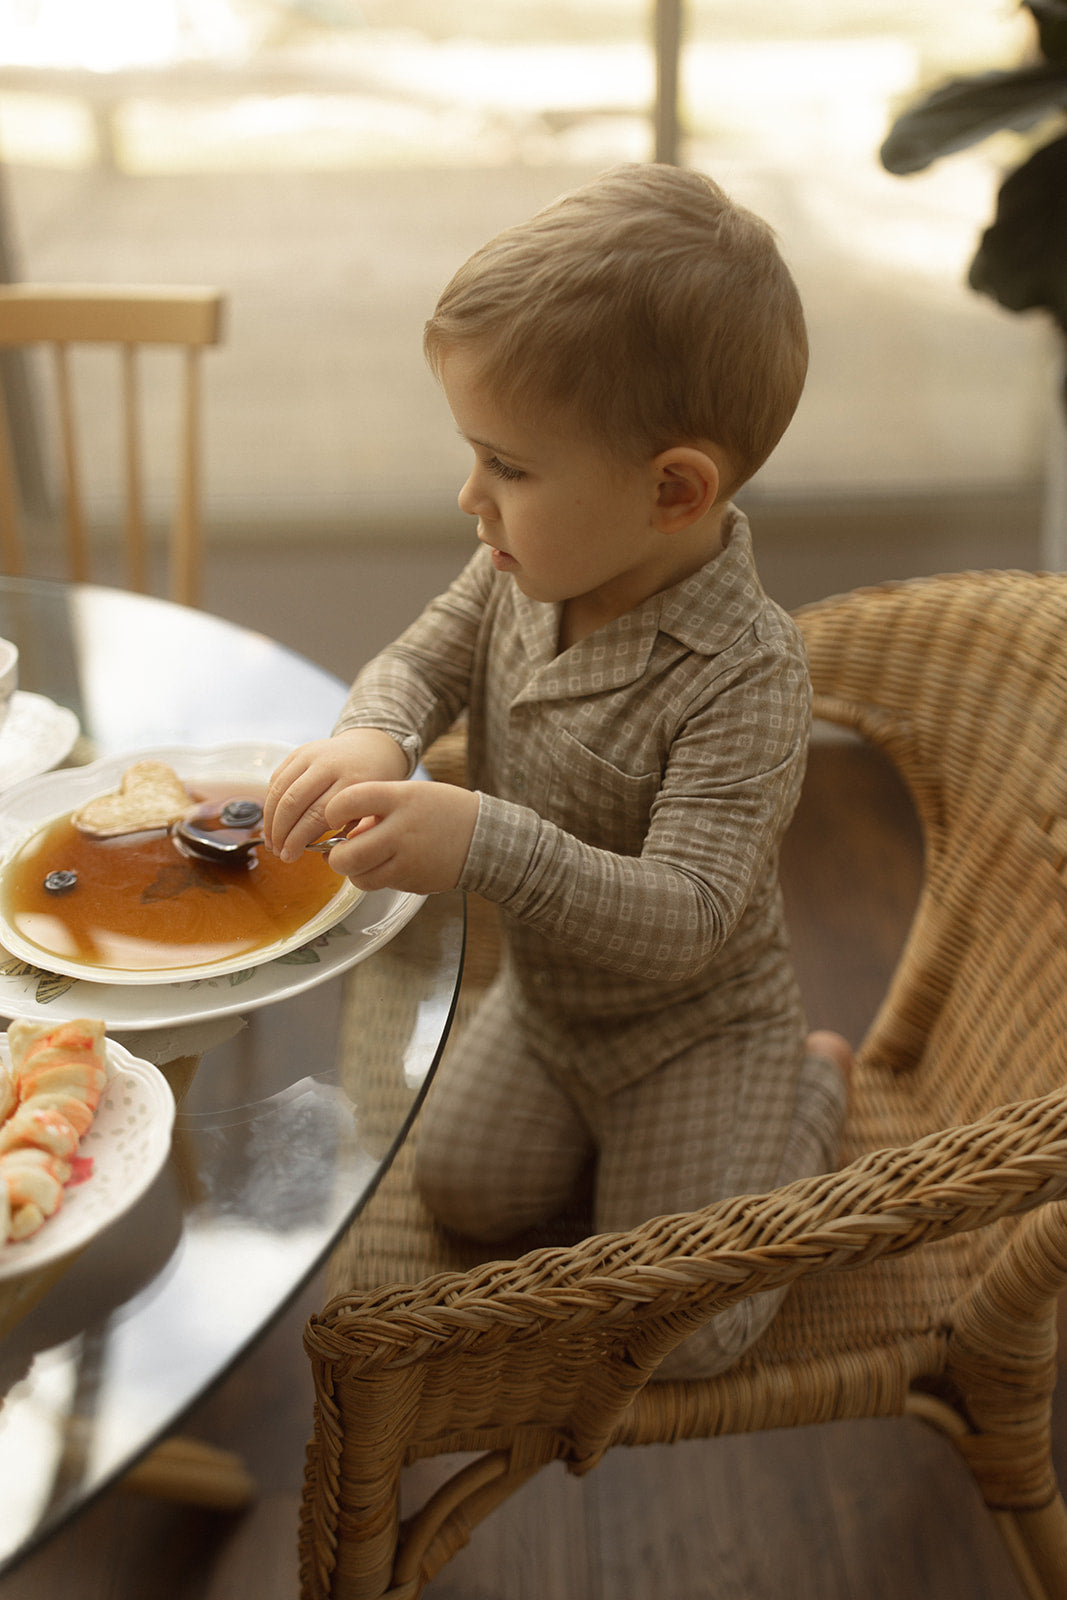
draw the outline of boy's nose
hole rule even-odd
[[[475,481],[476,473],[472,472],[460,490],[458,497],[459,509],[465,513],[474,516],[485,516],[491,514],[491,505],[485,493],[479,489]]]

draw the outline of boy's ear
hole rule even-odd
[[[656,473],[656,498],[653,519],[656,527],[663,533],[679,532],[693,525],[715,504],[719,492],[721,477],[719,467],[709,454],[695,447],[677,446],[664,451],[653,460],[653,467]]]

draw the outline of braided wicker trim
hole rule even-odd
[[[304,1341],[313,1358],[406,1364],[506,1323],[512,1335],[555,1321],[573,1337],[579,1330],[627,1319],[676,1316],[692,1327],[736,1300],[818,1270],[850,1268],[1032,1208],[1067,1193],[1067,1094],[1058,1093],[994,1113],[980,1122],[930,1135],[909,1148],[871,1153],[842,1171],[796,1183],[768,1195],[739,1197],[690,1215],[659,1218],[627,1233],[599,1235],[568,1249],[535,1251],[515,1262],[490,1263],[466,1273],[441,1273],[415,1286],[390,1286],[365,1295],[337,1297],[309,1321]]]

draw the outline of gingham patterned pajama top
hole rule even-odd
[[[746,517],[732,506],[724,520],[724,548],[707,566],[557,655],[560,606],[531,600],[479,550],[453,585],[357,677],[336,729],[373,725],[397,737],[412,761],[466,709],[469,713],[469,776],[480,797],[478,820],[459,886],[494,901],[503,915],[506,967],[527,1022],[565,1025],[587,1090],[603,1095],[635,1080],[704,1037],[794,1008],[799,1041],[804,1030],[786,942],[777,867],[780,840],[796,804],[806,760],[811,690],[797,626],[759,586]],[[794,1085],[803,1047],[788,1075]]]

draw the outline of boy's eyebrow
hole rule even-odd
[[[501,445],[497,445],[491,442],[466,435],[461,428],[457,428],[457,434],[469,444],[488,451],[492,453],[506,456],[513,460],[530,460],[520,453]]]

